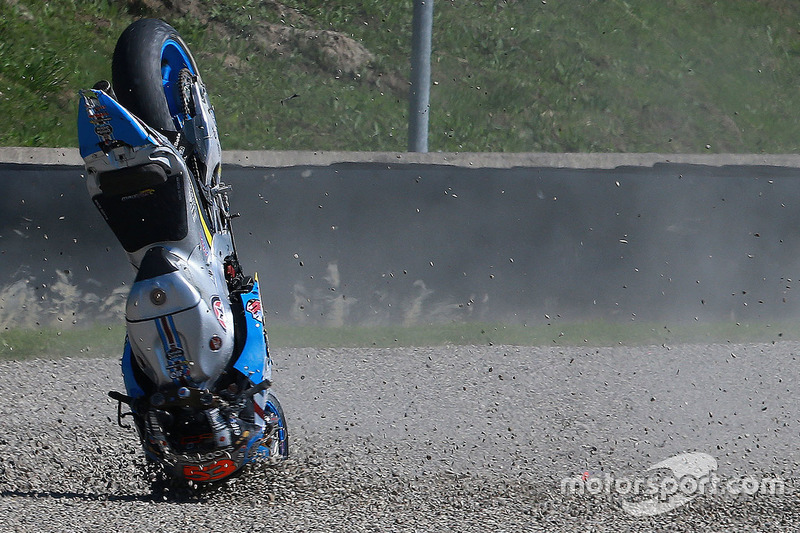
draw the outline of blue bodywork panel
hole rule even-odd
[[[144,397],[145,393],[134,377],[132,362],[132,352],[130,344],[126,336],[123,354],[121,362],[122,372],[127,395],[133,398],[140,398]]]
[[[268,348],[264,331],[263,314],[257,278],[251,291],[241,295],[242,304],[245,311],[246,327],[246,339],[244,347],[240,356],[234,365],[234,368],[249,378],[254,384],[258,384],[267,379],[271,379],[271,361],[269,357]]]
[[[103,91],[91,89],[80,91],[81,96],[78,120],[78,130],[80,153],[83,158],[100,151],[106,152],[120,144],[132,147],[158,144],[157,140],[148,133],[134,116]]]

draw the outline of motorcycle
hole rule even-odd
[[[119,37],[112,60],[112,84],[104,80],[81,92],[78,125],[80,152],[85,164],[87,186],[91,199],[123,247],[136,273],[125,307],[126,335],[121,362],[125,393],[110,391],[109,396],[117,401],[117,422],[124,428],[123,418],[131,416],[147,459],[170,478],[194,484],[218,482],[240,472],[245,465],[261,460],[279,461],[289,456],[289,435],[282,406],[271,390],[271,363],[257,275],[250,277],[242,272],[234,242],[228,193],[230,189],[221,179],[221,151],[214,110],[192,54],[176,30],[159,19],[142,19],[131,24]]]

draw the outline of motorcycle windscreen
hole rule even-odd
[[[148,245],[159,242],[180,241],[187,236],[188,230],[184,184],[181,174],[165,175],[163,181],[151,176],[142,175],[138,186],[126,193],[118,194],[103,193],[93,197],[94,203],[126,251],[132,253]]]

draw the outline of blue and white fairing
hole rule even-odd
[[[268,349],[267,333],[263,321],[263,313],[258,282],[257,278],[250,291],[236,296],[242,301],[242,307],[245,311],[245,342],[233,365],[236,370],[249,379],[252,384],[257,385],[264,381],[271,380],[272,372],[272,364]],[[134,398],[141,398],[145,394],[143,386],[135,380],[132,364],[132,353],[129,339],[126,340],[122,363],[123,372],[127,394]]]
[[[272,373],[272,363],[269,353],[267,335],[263,320],[263,311],[257,276],[250,291],[243,293],[239,293],[233,297],[240,299],[245,319],[244,327],[240,329],[239,334],[244,336],[244,342],[240,352],[236,354],[233,368],[249,379],[250,383],[255,386],[267,381],[271,381]],[[129,337],[126,341],[122,361],[122,372],[127,393],[130,397],[138,399],[145,397],[147,385],[138,381],[133,368],[134,358]],[[255,423],[263,429],[265,424],[265,405],[268,388],[254,395],[252,399]],[[169,322],[171,316],[158,318],[157,320]],[[177,339],[181,336],[173,333]],[[166,328],[172,327],[167,323]]]
[[[201,195],[212,193],[200,190],[181,153],[167,138],[138,119],[102,90],[82,90],[78,128],[81,154],[85,161],[87,186],[93,201],[121,243],[138,274],[126,302],[126,317],[130,352],[157,389],[175,385],[208,388],[220,378],[235,353],[234,320],[225,273],[225,261],[235,255],[232,238],[217,209],[207,209],[202,206]]]
[[[182,153],[169,139],[137,118],[101,89],[80,90],[81,97],[78,124],[80,151],[86,167],[87,188],[91,197],[125,249],[133,266],[137,268],[147,250],[156,243],[167,242],[170,248],[177,248],[186,259],[195,252],[201,253],[208,262],[213,240],[216,254],[226,256],[233,253],[232,237],[217,210],[203,210],[200,197],[219,194],[225,189],[219,182],[219,143],[212,148],[204,147],[216,157],[207,175],[200,177],[207,190],[201,191],[187,166]],[[205,131],[211,127],[203,124],[199,116],[186,121],[187,126]],[[159,216],[172,218],[161,220]],[[131,229],[132,224],[140,226]]]

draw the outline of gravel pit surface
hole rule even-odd
[[[800,432],[800,382],[797,377],[799,344],[785,342],[775,344],[557,348],[493,346],[374,349],[285,349],[273,351],[275,392],[282,401],[290,426],[292,459],[278,466],[256,465],[228,484],[198,493],[179,489],[156,492],[143,474],[143,458],[134,432],[116,426],[116,404],[106,397],[107,390],[123,388],[116,358],[0,361],[0,531],[111,531],[115,532],[260,531],[270,527],[291,531],[800,531],[797,490]],[[621,481],[642,479],[653,465],[688,452],[700,452],[714,459],[717,492],[683,489],[689,501],[682,504],[673,493],[656,502],[675,505],[652,516],[635,516],[622,504],[658,497],[636,491]],[[753,494],[734,494],[735,481],[749,479]],[[583,493],[565,486],[565,480],[583,480]]]

